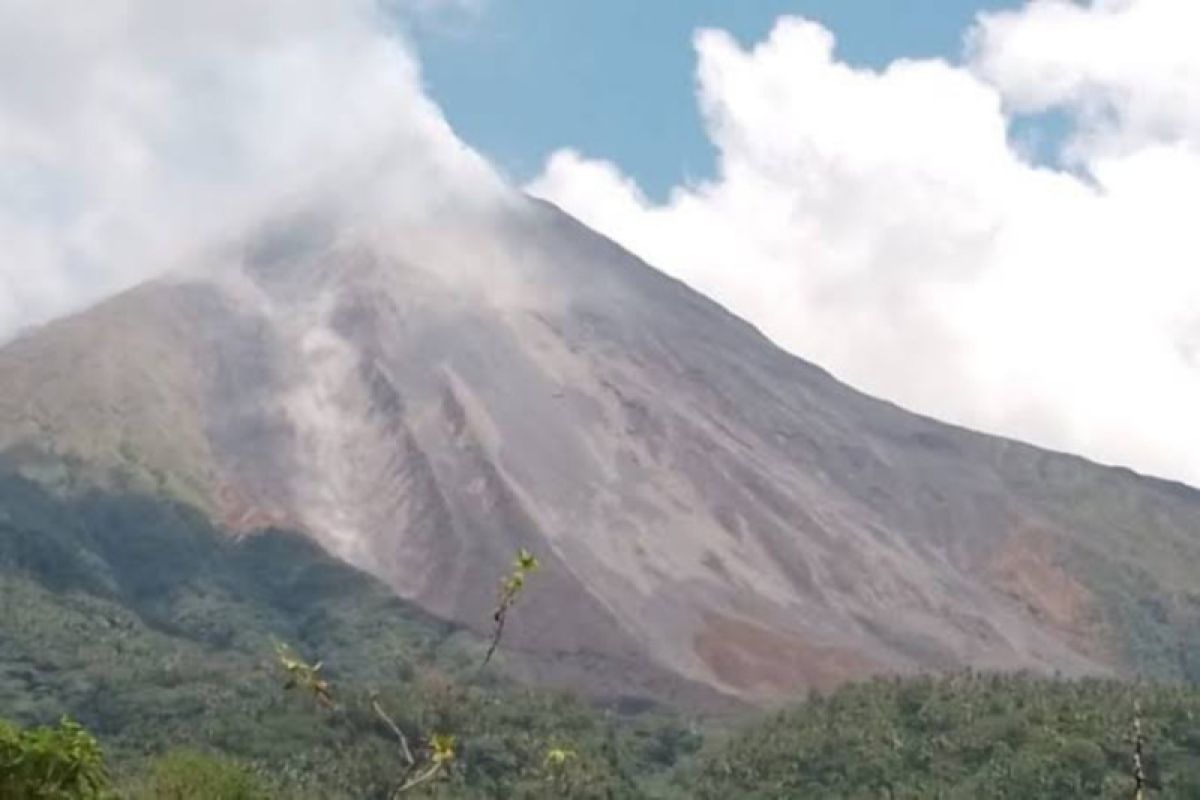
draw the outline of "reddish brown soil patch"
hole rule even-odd
[[[1104,635],[1095,610],[1095,599],[1087,588],[1059,565],[1052,536],[1049,531],[1027,524],[1019,526],[995,554],[986,570],[989,581],[993,587],[1021,604],[1032,617],[1063,636],[1069,644],[1084,653],[1101,658],[1108,656]]]
[[[284,511],[265,509],[257,505],[231,485],[225,484],[218,489],[216,497],[218,523],[229,531],[241,535],[273,527],[300,530],[297,521]]]
[[[848,681],[869,676],[879,671],[879,666],[860,654],[846,648],[814,644],[794,634],[770,630],[746,621],[718,614],[707,614],[704,628],[694,639],[695,651],[722,683],[744,694],[770,696],[793,694],[810,689],[828,690]]]

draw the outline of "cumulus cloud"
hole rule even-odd
[[[981,17],[969,35],[963,61],[900,60],[879,71],[853,68],[837,60],[832,35],[814,22],[782,18],[766,40],[747,50],[718,30],[697,33],[698,98],[720,161],[714,180],[677,187],[663,204],[651,203],[619,168],[566,149],[554,154],[528,190],[561,206],[759,326],[784,347],[826,366],[848,382],[927,414],[1200,484],[1200,228],[1193,219],[1200,202],[1200,54],[1187,35],[1200,27],[1200,4],[1168,0],[1094,0],[1088,7],[1060,0],[1036,0],[1020,10]],[[1012,124],[1020,114],[1060,113],[1073,122],[1057,167],[1034,164],[1011,141]]]
[[[1008,107],[1019,112],[1066,108],[1081,121],[1069,153],[1082,160],[1136,151],[1150,142],[1182,141],[1200,147],[1200,57],[1196,53],[1194,29],[1200,21],[1200,6],[1179,0],[1094,0],[1089,8],[1064,0],[1042,0],[1020,12],[986,16],[968,39],[975,71],[999,89]]]
[[[393,0],[385,6],[369,0],[205,0],[88,0],[57,12],[34,0],[0,0],[0,243],[0,341],[17,329],[72,309],[175,264],[193,248],[235,234],[299,193],[368,175],[386,192],[372,196],[392,214],[438,207],[436,193],[459,187],[470,196],[497,190],[498,181],[484,162],[457,139],[436,107],[423,93],[417,61],[397,31],[400,14],[433,14],[472,6],[475,0]]]

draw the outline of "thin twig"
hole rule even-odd
[[[488,665],[499,645],[503,632],[506,618],[507,606],[499,607],[494,615],[495,625],[491,642],[481,666],[481,669]]]
[[[1143,758],[1144,738],[1142,730],[1140,700],[1134,699],[1134,717],[1133,721],[1134,739],[1133,768],[1133,776],[1135,784],[1134,800],[1145,800],[1146,795],[1145,790],[1146,779],[1143,764]]]
[[[488,665],[500,643],[503,633],[508,610],[514,605],[525,586],[527,576],[537,571],[540,566],[537,558],[525,548],[520,548],[513,564],[514,571],[501,581],[498,602],[493,614],[495,624],[491,641],[480,670]]]
[[[391,730],[395,735],[399,741],[402,755],[411,769],[415,765],[415,761],[411,753],[406,736],[392,718],[388,715],[375,698],[372,698],[371,703],[372,707],[376,714]]]
[[[411,779],[396,789],[392,796],[397,797],[432,780],[438,776],[443,768],[443,764],[439,762],[434,764],[425,772]]]

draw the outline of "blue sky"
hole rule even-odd
[[[820,22],[837,35],[839,58],[853,64],[880,67],[898,58],[939,56],[954,60],[961,52],[963,34],[979,11],[1020,6],[1016,0],[679,0],[607,0],[600,2],[561,0],[482,0],[475,13],[414,30],[429,92],[441,106],[457,133],[519,183],[536,175],[548,153],[564,145],[621,165],[651,197],[661,198],[672,185],[711,175],[713,150],[702,129],[692,90],[695,62],[690,36],[699,27],[720,27],[748,46],[762,39],[780,15],[800,15]]]

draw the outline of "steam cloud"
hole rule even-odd
[[[371,198],[390,214],[417,213],[439,206],[439,191],[477,197],[500,189],[489,167],[458,140],[421,87],[418,65],[398,33],[397,14],[440,15],[453,0],[397,0],[388,8],[366,0],[204,0],[89,0],[58,11],[31,0],[0,0],[0,201],[0,342],[21,328],[74,309],[175,265],[195,249],[236,234],[312,187],[330,188],[370,173],[377,192]]]
[[[934,416],[1200,484],[1200,206],[1200,53],[1192,36],[1200,26],[1200,4],[1175,0],[1094,0],[1087,6],[1060,0],[1040,0],[1018,11],[982,16],[969,34],[964,61],[900,60],[881,71],[854,69],[836,59],[831,33],[804,19],[781,19],[767,40],[747,51],[719,30],[697,34],[699,101],[720,158],[717,178],[675,189],[665,204],[651,203],[617,167],[564,149],[551,157],[529,188],[755,323],[783,346],[824,365],[860,388]],[[1071,121],[1056,167],[1038,165],[1013,122],[1023,115],[1049,112]]]

